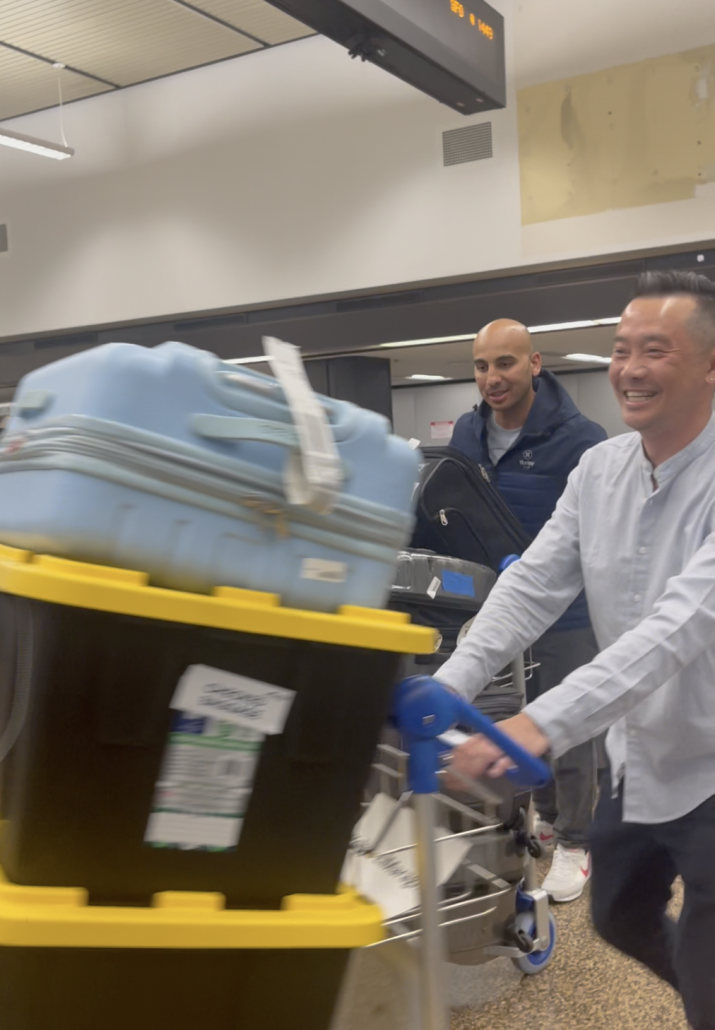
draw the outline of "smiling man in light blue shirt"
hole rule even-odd
[[[584,588],[601,654],[500,727],[534,754],[560,754],[606,730],[612,782],[602,790],[592,833],[592,910],[596,927],[608,941],[641,961],[681,992],[693,1030],[715,1030],[715,982],[710,955],[715,934],[715,874],[710,870],[715,847],[715,421],[712,410],[715,387],[715,283],[689,272],[644,275],[617,329],[610,376],[625,422],[636,432],[603,442],[587,452],[572,475],[554,514],[523,557],[501,577],[461,647],[439,671],[438,679],[471,699],[514,656],[542,634]],[[455,768],[471,776],[503,774],[508,760],[488,741],[476,736],[455,753]],[[684,908],[677,925],[665,915],[673,881],[679,874],[685,883]]]

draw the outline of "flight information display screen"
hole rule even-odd
[[[483,0],[330,0],[268,0],[273,4],[346,47],[352,56],[368,60],[464,114],[506,106],[504,21],[502,15]]]
[[[483,0],[467,0],[463,3],[459,0],[380,0],[380,5],[369,2],[363,6],[375,8],[383,5],[426,33],[435,44],[441,44],[458,58],[462,75],[469,69],[471,73],[469,81],[473,81],[478,87],[488,81],[495,93],[503,97],[505,72],[504,47],[504,19],[496,10]]]

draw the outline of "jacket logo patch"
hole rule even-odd
[[[529,449],[523,451],[522,456],[519,461],[519,463],[522,468],[529,469],[533,468],[534,464],[533,457],[533,452]]]

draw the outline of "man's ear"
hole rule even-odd
[[[541,370],[542,365],[540,352],[533,352],[530,359],[532,372],[532,376],[538,376]]]
[[[715,383],[715,347],[709,354],[707,375],[706,376],[707,382],[711,384]]]

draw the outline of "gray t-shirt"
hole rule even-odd
[[[521,432],[523,427],[519,427],[515,429],[503,429],[497,424],[494,413],[495,412],[491,412],[488,419],[487,428],[487,436],[489,456],[493,465],[496,465],[502,456],[514,446]]]

